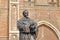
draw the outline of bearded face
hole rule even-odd
[[[23,13],[23,16],[26,18],[28,18],[28,11],[26,9]]]

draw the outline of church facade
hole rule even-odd
[[[16,23],[17,21],[18,20],[23,17],[22,14],[22,13],[24,10],[28,10],[29,14],[29,17],[37,22],[38,31],[38,35],[36,39],[37,40],[60,40],[60,0],[0,0],[0,40],[18,40],[19,38],[19,31],[18,31]]]

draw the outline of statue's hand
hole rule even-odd
[[[32,24],[31,23],[30,28],[34,28],[34,24]]]
[[[27,22],[22,23],[24,24],[23,30],[26,32],[30,32],[29,26],[31,25]]]

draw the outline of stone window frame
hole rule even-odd
[[[11,37],[14,33],[19,39],[19,31],[15,31],[11,30],[11,19],[12,21],[11,14],[11,9],[13,3],[14,8],[17,4],[17,8],[18,14],[17,12],[18,16],[18,20],[19,18],[19,0],[15,1],[13,1],[9,0],[9,40],[11,40]]]
[[[48,26],[48,27],[52,29],[52,31],[54,31],[58,37],[58,40],[60,40],[60,31],[53,25],[49,22],[44,20],[37,22],[38,29],[39,27],[39,26],[43,24]]]

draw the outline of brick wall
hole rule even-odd
[[[43,6],[39,5],[41,6],[37,5],[35,5],[34,2],[34,0],[32,0],[31,5],[28,4],[27,0],[23,1],[24,0],[19,0],[19,18],[23,17],[22,16],[22,14],[23,10],[27,9],[29,12],[29,16],[30,18],[36,20],[34,21],[38,22],[42,20],[48,21],[49,22],[57,28],[58,28],[59,32],[60,30],[60,7],[55,7]],[[8,40],[8,34],[9,28],[8,23],[9,25],[8,20],[9,22],[8,17],[9,17],[8,12],[8,0],[0,0],[0,33],[1,31],[0,36],[0,40]],[[44,3],[48,5],[50,4]],[[13,19],[12,19],[13,21],[15,20]],[[13,24],[12,26],[14,26]],[[14,1],[15,0],[13,0],[13,1]],[[47,1],[48,0],[46,0],[46,1]],[[37,2],[38,2],[38,1],[37,0]],[[49,2],[50,2],[50,1],[49,0]],[[59,0],[59,2],[60,2],[60,1]],[[59,3],[59,5],[60,5],[60,4]],[[13,13],[13,15],[14,15],[14,14]]]
[[[8,38],[8,0],[0,0],[0,40],[7,40]]]

